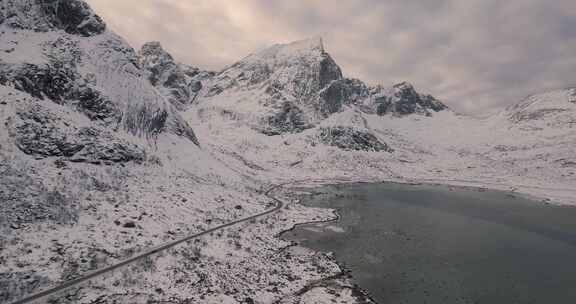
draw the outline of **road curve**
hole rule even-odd
[[[221,229],[225,228],[244,222],[263,217],[276,212],[284,207],[284,203],[281,201],[270,195],[272,191],[290,183],[283,183],[271,187],[263,193],[277,204],[275,207],[261,213],[237,220],[218,226],[212,228],[202,232],[186,236],[171,242],[160,245],[135,255],[113,265],[109,266],[89,272],[80,277],[64,282],[59,285],[30,295],[11,303],[12,304],[27,304],[54,294],[58,292],[94,278],[152,255],[193,239],[206,235]]]

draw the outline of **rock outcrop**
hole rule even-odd
[[[432,115],[432,113],[442,111],[449,108],[441,102],[430,95],[419,94],[410,83],[403,82],[393,86],[391,89],[385,89],[381,87],[377,87],[373,89],[372,96],[377,115],[384,115],[389,114],[399,116],[414,114],[422,114],[428,116]]]
[[[100,143],[108,140],[107,134],[111,134],[121,129],[139,137],[154,141],[165,132],[183,137],[198,145],[199,143],[192,129],[170,102],[151,85],[146,76],[146,71],[140,68],[136,52],[119,37],[107,30],[104,22],[82,0],[2,0],[0,7],[4,19],[3,26],[7,26],[13,30],[0,36],[0,45],[10,46],[9,52],[4,52],[0,68],[0,85],[16,89],[27,94],[41,102],[52,102],[75,110],[94,122],[95,129],[102,126],[108,128],[107,132],[91,132],[96,137],[101,136]],[[177,86],[179,81],[169,77],[167,83]],[[110,159],[124,161],[126,157],[114,157]],[[18,54],[25,53],[29,56],[23,57]]]
[[[154,86],[175,106],[179,109],[183,109],[194,101],[203,87],[203,81],[213,76],[213,72],[203,71],[197,68],[176,63],[171,55],[163,49],[159,42],[149,42],[144,44],[139,53],[139,59],[140,65],[147,73],[150,83]]]
[[[320,142],[326,145],[337,147],[344,150],[354,151],[393,152],[393,149],[389,147],[386,143],[381,142],[378,138],[369,132],[360,130],[350,127],[337,126],[335,127],[323,127],[319,129],[318,136]]]
[[[260,108],[269,113],[257,120],[266,125],[254,127],[261,130],[268,134],[277,134],[295,132],[299,132],[318,121],[340,110],[344,101],[337,93],[338,88],[331,88],[334,83],[342,79],[342,73],[340,68],[326,51],[320,38],[315,38],[286,44],[278,44],[257,53],[251,55],[223,70],[207,83],[206,93],[202,97],[203,99],[220,98],[242,94],[252,95],[251,100],[254,104],[255,112]],[[285,117],[292,117],[293,123],[282,123]]]

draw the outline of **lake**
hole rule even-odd
[[[384,184],[359,184],[327,186],[314,190],[303,198],[304,205],[337,209],[341,219],[336,222],[302,225],[283,234],[283,238],[296,241],[303,246],[316,250],[334,253],[336,260],[351,271],[355,281],[380,304],[395,303],[491,303],[537,303],[576,304],[576,207],[550,205],[506,192],[431,185]]]

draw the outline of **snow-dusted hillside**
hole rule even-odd
[[[176,108],[187,103],[163,95],[178,92],[182,73],[185,93],[199,91],[190,82],[198,73],[191,67],[158,63],[152,54],[142,52],[140,57],[123,39],[107,29],[106,24],[81,0],[0,0],[0,120],[3,126],[0,132],[0,303],[5,303],[117,262],[135,253],[199,231],[268,209],[274,204],[261,190],[270,186],[244,172],[242,167],[227,164],[202,146],[195,133]],[[59,303],[107,303],[133,301],[183,301],[213,303],[236,302],[252,299],[269,302],[279,300],[304,288],[310,283],[341,271],[332,259],[321,253],[279,251],[290,244],[277,239],[275,235],[297,223],[333,217],[330,211],[292,206],[264,219],[232,227],[129,267],[64,292],[57,297]],[[150,79],[160,79],[153,86]],[[347,285],[347,278],[339,281]]]
[[[320,39],[310,39],[272,47],[251,55],[205,81],[205,89],[184,115],[201,137],[207,139],[206,146],[230,163],[244,164],[253,175],[273,179],[337,178],[342,177],[363,180],[437,181],[444,183],[476,185],[502,189],[514,189],[563,203],[576,203],[573,159],[570,153],[575,135],[573,127],[574,103],[574,90],[558,91],[532,97],[498,115],[485,119],[479,119],[454,113],[434,97],[418,93],[413,86],[405,82],[390,87],[382,86],[371,87],[356,79],[344,78],[340,69],[324,48]],[[333,73],[323,73],[322,64],[328,65]]]
[[[454,113],[434,97],[420,93],[406,81],[392,86],[370,86],[357,79],[348,79],[318,38],[276,45],[249,56],[219,72],[208,72],[177,62],[157,43],[147,43],[138,53],[108,27],[82,0],[0,0],[0,144],[0,302],[4,303],[118,261],[140,251],[270,208],[275,203],[262,192],[273,184],[290,183],[309,186],[319,182],[372,181],[434,182],[514,190],[561,203],[576,203],[576,161],[574,157],[576,112],[575,89],[561,90],[533,96],[491,118],[478,119]],[[285,199],[289,205],[268,217],[226,228],[65,292],[59,298],[62,303],[168,302],[237,303],[297,303],[303,301],[339,299],[348,303],[360,302],[362,297],[352,291],[349,278],[339,276],[335,283],[312,289],[311,285],[342,272],[329,255],[293,247],[276,236],[297,223],[333,218],[332,211],[306,208],[293,202],[288,191],[275,194]]]
[[[141,67],[145,69],[148,75],[149,81],[177,108],[182,109],[189,104],[193,103],[202,87],[202,81],[213,76],[213,72],[202,71],[196,68],[175,62],[171,55],[164,50],[159,42],[149,42],[142,47],[138,54]]]
[[[430,96],[418,94],[410,84],[402,83],[389,88],[383,87],[369,87],[360,80],[344,78],[340,68],[326,51],[320,37],[284,44],[278,44],[251,55],[217,73],[214,77],[205,80],[197,102],[201,119],[214,114],[238,121],[261,133],[272,135],[301,132],[314,126],[331,115],[339,112],[352,105],[357,105],[364,111],[381,115],[390,114],[403,115],[415,113],[428,114],[446,109],[444,105]]]

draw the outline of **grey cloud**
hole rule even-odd
[[[289,1],[259,0],[228,1],[224,0],[88,0],[113,29],[125,37],[136,47],[149,40],[160,40],[179,60],[202,67],[217,70],[267,45],[319,35],[323,36],[326,47],[347,74],[374,83],[390,84],[405,80],[412,82],[419,88],[444,100],[456,110],[474,114],[481,114],[518,101],[526,95],[551,89],[575,85],[576,57],[576,4],[571,0],[469,0],[465,1],[457,0],[350,0],[346,1],[300,0]]]

